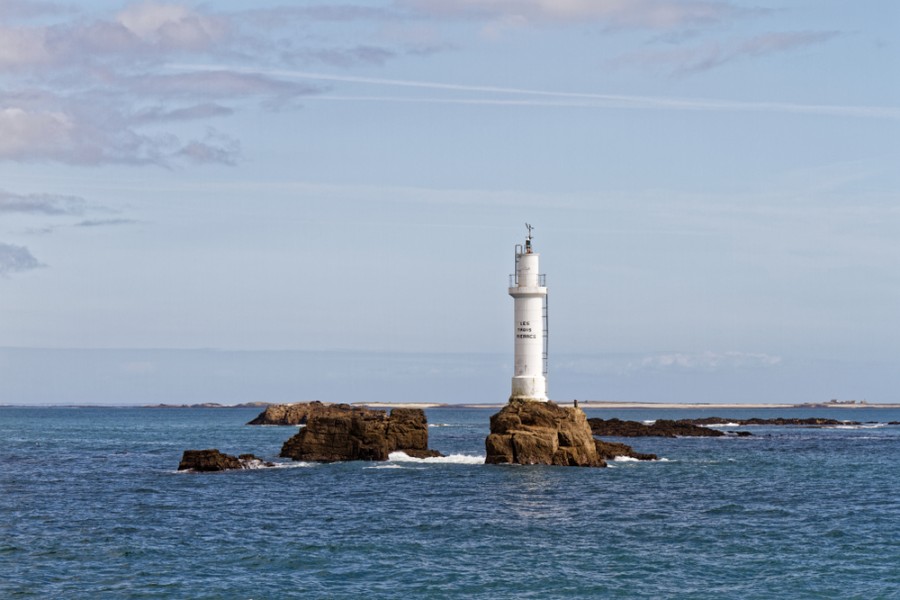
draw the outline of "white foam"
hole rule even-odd
[[[871,423],[873,424],[849,425],[838,425],[830,427],[836,429],[847,429],[851,430],[864,429],[873,429],[885,427],[888,424],[884,423]]]
[[[450,427],[454,426],[454,425],[446,423],[432,423],[427,425],[429,426],[427,427]]]
[[[276,463],[271,467],[267,468],[277,468],[281,469],[294,468],[300,468],[313,467],[317,465],[317,463],[298,461],[294,462]]]
[[[729,422],[730,423],[712,424],[702,425],[702,426],[710,428],[725,427],[738,427],[742,426],[739,423]]]
[[[642,423],[646,425],[652,425],[657,421],[655,420],[643,420]]]
[[[388,459],[392,462],[430,463],[449,464],[484,464],[485,456],[475,456],[459,454],[453,454],[448,456],[442,457],[414,458],[401,451],[391,452]]]
[[[611,459],[611,461],[616,462],[672,462],[666,458],[660,458],[653,460],[645,461],[635,458],[627,456],[618,456]]]
[[[412,468],[410,467],[393,464],[382,464],[374,466],[364,467],[365,470],[374,469],[395,469],[408,470]]]

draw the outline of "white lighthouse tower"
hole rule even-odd
[[[524,246],[518,243],[515,247],[515,274],[510,276],[509,294],[514,298],[515,335],[514,344],[514,371],[510,400],[526,400],[542,402],[548,402],[546,382],[548,337],[547,322],[547,300],[548,292],[545,282],[545,275],[539,273],[539,255],[532,250],[532,226],[526,223],[528,233]]]

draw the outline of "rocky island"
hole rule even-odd
[[[539,402],[524,400],[513,400],[491,418],[490,433],[485,442],[487,464],[533,464],[567,466],[606,467],[606,460],[622,456],[627,456],[641,460],[655,460],[656,455],[636,453],[626,444],[611,444],[594,439],[585,413],[578,408],[562,407],[551,401]]]
[[[592,433],[599,436],[630,437],[716,437],[726,436],[725,432],[685,421],[658,420],[649,425],[638,421],[625,421],[614,418],[610,419],[592,418],[588,420]]]
[[[295,425],[306,424],[311,415],[338,414],[353,410],[352,406],[348,404],[327,404],[320,401],[283,404],[274,404],[266,406],[265,410],[247,424],[252,425]]]
[[[263,460],[252,454],[242,454],[237,457],[222,453],[216,449],[206,449],[204,450],[185,450],[177,470],[182,471],[209,472],[231,470],[252,469],[275,466],[274,464]]]
[[[386,461],[391,452],[401,451],[412,457],[421,458],[441,456],[438,452],[428,449],[428,435],[427,420],[423,409],[394,408],[389,416],[385,411],[345,405],[338,405],[326,410],[314,410],[307,415],[305,427],[284,443],[280,456],[297,461],[331,462],[355,460]]]

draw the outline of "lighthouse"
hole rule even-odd
[[[547,326],[547,300],[548,292],[544,275],[539,272],[539,254],[534,252],[532,244],[532,226],[526,223],[527,235],[524,246],[520,244],[515,245],[515,273],[510,276],[509,293],[514,299],[514,370],[510,400],[548,401],[546,380],[547,368],[548,331]]]

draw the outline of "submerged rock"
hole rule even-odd
[[[580,409],[560,406],[553,402],[540,402],[513,400],[491,418],[490,425],[491,434],[485,440],[487,464],[535,464],[567,466],[605,467],[606,463],[600,458],[585,415]]]
[[[280,456],[299,461],[332,462],[354,460],[385,461],[393,451],[401,451],[412,457],[421,458],[441,456],[438,452],[428,449],[428,428],[425,413],[420,409],[395,408],[388,416],[385,411],[342,405],[348,408],[337,411],[314,412],[307,417],[306,427],[284,443]]]
[[[216,449],[208,449],[204,450],[185,450],[177,470],[190,470],[200,472],[249,469],[275,466],[270,462],[266,462],[252,454],[242,454],[237,457],[222,453]]]

